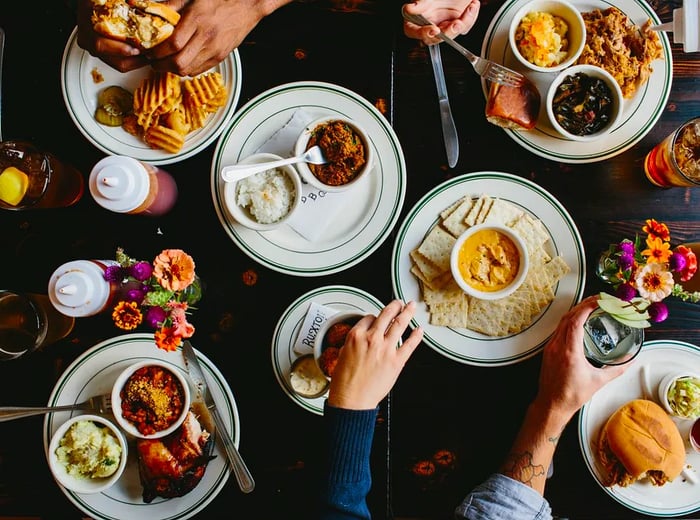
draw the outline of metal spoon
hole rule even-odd
[[[313,164],[324,164],[328,162],[319,146],[314,146],[301,155],[284,159],[273,161],[259,163],[245,164],[236,164],[223,167],[221,171],[221,177],[226,182],[235,182],[247,177],[263,171],[276,168],[281,166],[303,162],[307,162]]]

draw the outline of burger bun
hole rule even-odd
[[[646,478],[654,485],[661,486],[675,479],[681,472],[685,463],[685,449],[683,440],[675,423],[659,405],[652,401],[643,399],[636,399],[625,404],[612,414],[601,430],[598,441],[598,452],[600,461],[607,473],[607,481],[603,484],[608,487],[618,485],[623,487]]]

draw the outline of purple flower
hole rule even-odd
[[[669,260],[669,267],[671,271],[682,271],[687,266],[687,260],[684,254],[678,252],[674,252],[671,256]]]
[[[125,296],[126,301],[131,301],[135,302],[140,305],[143,300],[145,295],[139,288],[133,289],[128,290]]]
[[[662,302],[652,302],[647,309],[650,317],[650,321],[655,323],[659,323],[667,319],[669,313],[666,304]]]
[[[111,282],[121,282],[125,277],[126,273],[125,269],[118,265],[108,266],[105,270],[104,275],[104,279]]]
[[[142,281],[147,280],[151,276],[153,269],[150,263],[144,261],[140,261],[132,265],[129,269],[130,275],[137,280]]]
[[[163,308],[156,306],[150,306],[146,312],[144,320],[147,325],[154,329],[158,329],[167,317],[167,313]]]
[[[634,254],[625,252],[619,256],[618,261],[618,265],[621,270],[625,271],[631,268],[634,264]]]
[[[625,283],[620,285],[616,290],[615,295],[619,298],[624,301],[629,301],[637,295],[636,289],[630,284]]]
[[[618,247],[620,252],[625,253],[630,255],[634,255],[634,243],[628,240],[623,240],[623,241],[619,243]]]

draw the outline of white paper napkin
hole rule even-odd
[[[327,320],[331,316],[339,312],[337,309],[322,305],[312,301],[309,306],[304,320],[293,346],[294,353],[301,355],[313,353],[315,339],[321,327]]]
[[[317,241],[342,209],[344,203],[347,199],[343,194],[326,192],[313,187],[307,183],[303,183],[301,206],[289,220],[288,225],[308,241]],[[317,118],[301,108],[295,111],[287,123],[267,140],[257,151],[271,153],[284,157],[289,157],[293,155],[295,142],[305,125]]]

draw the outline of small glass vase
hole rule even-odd
[[[617,274],[618,270],[617,259],[613,257],[613,253],[608,249],[600,254],[596,267],[596,276],[602,281],[608,284],[613,284],[617,279]]]

